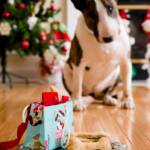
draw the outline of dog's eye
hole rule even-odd
[[[113,11],[113,7],[111,6],[107,6],[107,10],[109,15],[111,15]]]

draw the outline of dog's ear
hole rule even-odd
[[[81,11],[83,11],[84,8],[86,4],[86,0],[71,0],[76,8]]]

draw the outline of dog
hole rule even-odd
[[[111,96],[112,90],[117,83],[119,76],[123,83],[123,95],[121,100],[121,104],[122,108],[130,109],[135,107],[135,106],[132,94],[132,68],[130,56],[131,45],[129,40],[129,36],[118,13],[117,4],[116,0],[72,0],[75,7],[77,9],[81,12],[78,21],[76,28],[75,35],[72,41],[70,53],[69,58],[64,68],[63,73],[63,80],[65,87],[72,97],[74,103],[74,107],[78,110],[85,110],[86,106],[83,96],[91,95],[95,97],[99,97],[103,93],[105,94],[104,99],[104,103],[110,105],[116,105],[118,102],[116,98]]]

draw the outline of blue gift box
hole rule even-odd
[[[26,136],[24,144],[24,147],[27,149],[38,150],[53,150],[59,148],[65,148],[69,134],[74,130],[73,123],[73,106],[72,101],[69,101],[65,103],[52,106],[43,106],[39,104],[33,103],[31,107],[27,129]]]

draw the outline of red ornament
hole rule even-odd
[[[141,25],[145,33],[149,36],[150,36],[150,10],[148,10],[145,18],[144,19],[143,23]]]
[[[54,11],[58,10],[57,9],[55,4],[51,4],[50,10],[54,12]]]
[[[120,12],[119,10],[119,14],[122,19],[129,19],[130,17],[129,13],[127,13],[129,12],[125,10],[121,10]]]
[[[22,40],[20,44],[23,49],[27,49],[31,46],[30,45],[29,41],[25,40],[23,40],[23,42]]]
[[[26,9],[26,5],[22,2],[18,2],[20,3],[17,3],[17,8],[20,9],[25,10]]]
[[[41,32],[41,33],[39,38],[41,43],[45,43],[47,40],[47,36],[46,32]]]
[[[64,45],[65,46],[61,47],[61,49],[65,54],[68,50],[67,47]]]
[[[2,17],[9,18],[11,15],[9,11],[5,10],[2,14]]]
[[[43,36],[47,36],[46,32],[41,32],[41,34],[39,35]]]

